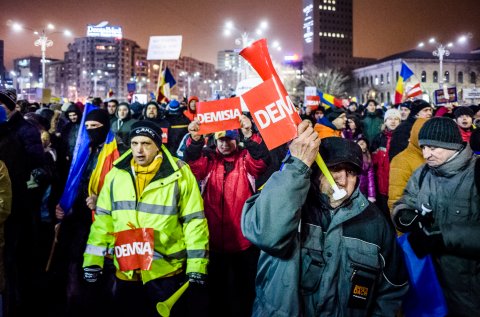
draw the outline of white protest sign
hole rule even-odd
[[[176,36],[151,36],[149,42],[147,57],[147,60],[176,60],[179,58],[182,46],[182,35]]]

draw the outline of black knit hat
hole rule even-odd
[[[412,104],[410,109],[411,111],[409,115],[409,117],[414,117],[423,109],[428,107],[432,108],[432,106],[427,102],[423,100],[419,99],[420,100],[415,100]]]
[[[85,123],[87,121],[97,121],[103,124],[103,126],[108,127],[109,130],[110,128],[110,120],[109,115],[107,111],[103,109],[95,109],[90,111],[87,115],[85,119]]]
[[[330,107],[330,108],[326,110],[325,115],[327,119],[331,122],[332,122],[345,112],[346,111],[342,108],[334,107]]]
[[[8,89],[2,88],[0,88],[0,102],[4,104],[8,109],[12,111],[15,109],[16,105],[17,98],[16,91],[15,89],[7,88]]]
[[[327,166],[332,167],[342,163],[347,163],[351,164],[359,170],[356,171],[360,172],[362,171],[363,163],[363,156],[362,151],[359,145],[354,142],[350,140],[339,137],[327,137],[322,140],[319,151]]]
[[[137,136],[144,136],[152,139],[160,150],[162,143],[161,128],[156,124],[152,121],[146,120],[142,120],[134,123],[131,128],[130,133],[130,139],[131,139]]]
[[[425,146],[430,146],[453,150],[460,150],[464,146],[462,138],[459,129],[457,125],[452,119],[443,117],[434,117],[426,122],[422,127],[419,132],[418,138],[420,147]]]
[[[469,116],[473,118],[474,114],[474,112],[469,107],[465,106],[458,106],[454,111],[455,120],[456,118],[457,120],[460,116],[465,115]]]

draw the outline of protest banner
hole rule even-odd
[[[230,98],[206,102],[201,102],[197,103],[197,119],[200,121],[199,134],[207,134],[220,131],[236,129],[240,128],[240,118],[242,113],[239,96],[234,98]]]

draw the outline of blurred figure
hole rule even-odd
[[[470,139],[473,130],[474,130],[472,126],[473,124],[473,118],[474,114],[472,110],[468,107],[464,106],[460,106],[455,109],[454,113],[455,121],[457,124],[459,128],[459,130],[462,136],[463,141],[468,143]]]

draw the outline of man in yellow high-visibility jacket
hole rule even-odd
[[[84,279],[88,282],[96,282],[101,275],[105,255],[112,255],[116,268],[115,309],[120,315],[157,316],[155,306],[157,302],[167,300],[188,278],[191,287],[205,284],[206,279],[208,259],[208,228],[203,209],[203,201],[195,178],[188,165],[173,157],[161,142],[160,128],[150,121],[139,121],[133,125],[130,134],[132,148],[116,161],[113,168],[107,175],[96,205],[95,219],[92,225],[84,257]],[[172,315],[182,315],[180,304],[173,307]]]

